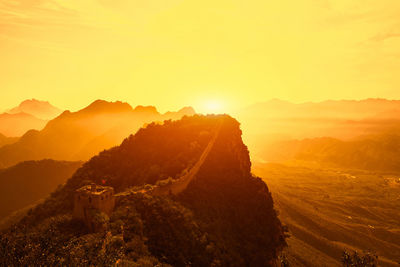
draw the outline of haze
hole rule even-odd
[[[278,98],[295,102],[316,101],[328,99],[361,99],[370,97],[399,98],[399,92],[396,87],[399,82],[399,16],[400,3],[396,1],[339,1],[317,0],[289,1],[161,1],[108,1],[46,0],[40,1],[24,0],[0,2],[0,75],[1,92],[0,107],[14,106],[27,98],[46,99],[58,107],[78,110],[97,99],[126,101],[132,104],[155,105],[162,111],[178,109],[183,106],[192,105],[199,111],[207,111],[207,100],[223,102],[227,111],[263,100]]]
[[[398,267],[400,263],[400,93],[400,0],[303,0],[299,1],[231,0],[209,1],[157,0],[0,0],[0,266],[300,266]]]

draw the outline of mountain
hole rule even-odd
[[[53,119],[61,113],[61,110],[53,106],[47,101],[41,101],[34,99],[26,100],[20,103],[20,105],[7,111],[7,112],[0,114],[0,133],[12,137],[17,136],[21,136],[29,130],[41,130],[46,124],[49,119]]]
[[[47,102],[48,101],[42,101],[34,99],[30,99],[24,101],[19,104],[19,106],[13,108],[8,111],[8,113],[12,114],[23,113],[31,114],[32,115],[43,120],[49,120],[55,118],[63,111]]]
[[[40,161],[30,161],[22,162],[16,165],[6,169],[0,170],[0,219],[10,214],[11,212],[29,205],[38,200],[44,198],[49,194],[56,189],[56,187],[63,183],[81,166],[82,162],[71,162],[48,160],[44,160]]]
[[[381,134],[379,135],[372,135],[362,136],[349,141],[343,141],[338,139],[326,137],[322,138],[315,138],[299,140],[289,140],[276,142],[264,147],[262,155],[264,160],[279,162],[294,160],[305,162],[322,164],[328,166],[334,167],[363,169],[367,170],[400,172],[400,136],[395,134]]]
[[[46,125],[46,121],[38,118],[28,113],[21,112],[13,114],[7,113],[0,114],[0,133],[7,136],[11,137],[15,137],[23,135],[27,131],[31,129],[40,130]]]
[[[349,140],[362,135],[366,135],[388,133],[397,133],[400,129],[400,115],[399,117],[400,104],[400,100],[373,99],[357,100],[331,100],[320,102],[293,103],[275,99],[273,100],[256,104],[240,110],[236,111],[237,118],[242,122],[242,128],[244,132],[244,140],[248,145],[254,159],[263,158],[263,150],[273,142],[291,139],[303,139],[308,138],[331,137],[343,140]]]
[[[18,139],[18,137],[7,137],[0,133],[0,147],[4,146],[5,145],[15,143]]]
[[[251,164],[247,148],[242,142],[239,122],[226,115],[214,115],[204,116],[197,115],[176,121],[167,121],[163,124],[152,123],[127,138],[118,146],[102,152],[88,161],[60,188],[51,194],[50,198],[30,211],[27,216],[0,236],[0,262],[5,265],[21,264],[46,265],[97,265],[168,266],[272,266],[285,244],[283,230],[273,207],[273,200],[266,184],[250,172]],[[94,224],[104,225],[93,233],[80,221],[72,218],[75,190],[93,183],[114,187],[117,199],[113,213],[109,216],[93,211]]]
[[[86,160],[102,150],[109,148],[118,144],[127,136],[135,131],[145,124],[154,121],[163,121],[169,119],[176,119],[186,115],[192,115],[193,110],[183,110],[176,112],[172,112],[165,114],[161,114],[153,107],[145,107],[139,106],[134,109],[127,103],[119,102],[109,102],[102,100],[97,100],[85,108],[76,112],[65,111],[56,118],[48,122],[46,126],[40,131],[31,130],[22,136],[18,142],[0,148],[0,167],[6,167],[11,166],[21,161],[32,160],[38,160],[46,158],[50,158],[58,160]]]

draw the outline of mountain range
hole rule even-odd
[[[185,115],[193,115],[195,111],[191,108],[184,108],[177,112],[169,112],[165,114],[160,114],[155,107],[149,106],[146,107],[140,106],[133,108],[127,103],[119,102],[109,102],[102,100],[97,100],[85,108],[76,112],[65,111],[53,120],[50,120],[42,130],[30,130],[23,135],[17,142],[0,147],[0,168],[8,167],[22,161],[31,160],[39,160],[47,158],[58,160],[86,160],[102,150],[109,148],[118,144],[126,137],[133,133],[143,125],[155,121],[163,121],[169,119],[178,119]]]
[[[20,103],[19,106],[10,109],[0,115],[0,133],[6,136],[11,137],[17,137],[21,136],[31,129],[36,130],[40,130],[46,125],[47,121],[54,118],[59,115],[62,111],[52,105],[46,101],[41,101],[34,99],[26,100]]]
[[[21,112],[16,114],[4,113],[0,114],[0,133],[8,137],[18,137],[24,134],[31,129],[39,130],[43,128],[46,124],[46,120],[40,119],[28,113]]]
[[[42,120],[50,120],[56,117],[61,114],[62,110],[52,105],[47,101],[42,101],[35,99],[28,99],[20,103],[17,107],[12,108],[6,112],[10,114],[25,113],[30,114]]]
[[[375,99],[355,100],[332,100],[320,102],[308,102],[298,104],[275,99],[265,102],[252,105],[236,112],[237,118],[241,121],[244,134],[244,139],[250,150],[253,159],[262,161],[267,159],[273,154],[268,152],[272,144],[283,141],[330,137],[347,142],[362,136],[383,135],[396,135],[400,130],[400,100]],[[280,150],[274,150],[276,153]]]

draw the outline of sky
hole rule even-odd
[[[155,105],[160,111],[173,110],[190,105],[201,111],[209,109],[231,109],[277,98],[293,102],[318,101],[329,99],[400,98],[400,2],[396,0],[373,1],[369,0],[286,0],[276,1],[254,0],[167,0],[0,0],[0,109],[10,108],[27,98],[46,100],[63,109],[77,110],[97,99],[126,101],[133,105]]]

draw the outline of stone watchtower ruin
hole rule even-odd
[[[103,213],[110,217],[115,205],[114,188],[107,186],[103,186],[92,184],[91,185],[87,185],[80,188],[75,191],[73,217],[82,220],[91,231],[95,231],[99,229],[99,223],[97,217]]]

